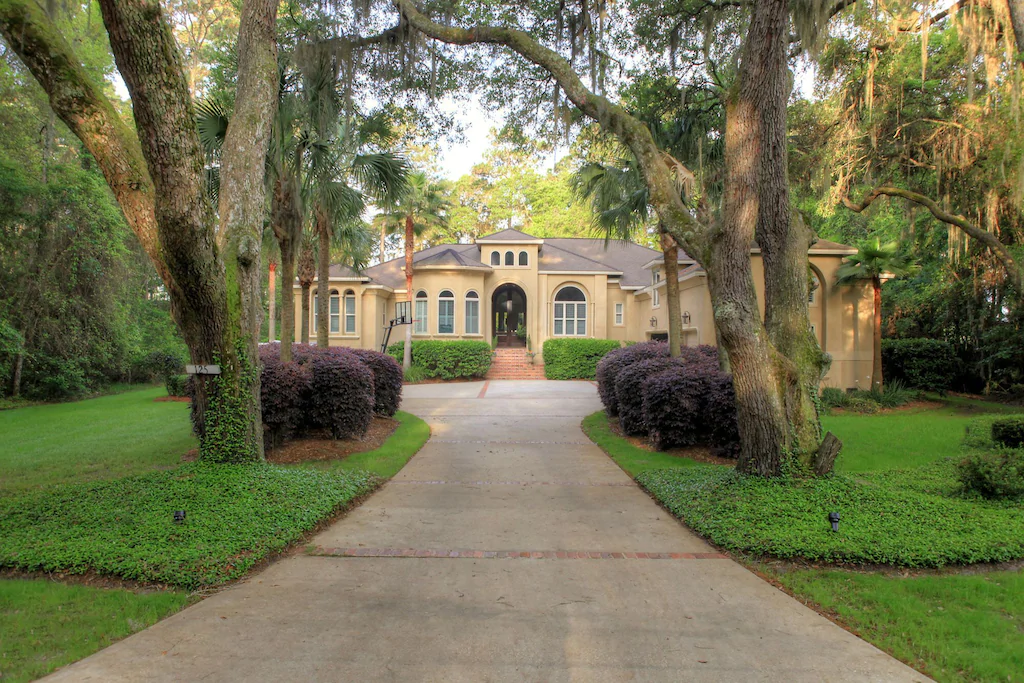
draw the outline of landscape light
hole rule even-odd
[[[831,524],[833,532],[838,532],[840,517],[839,512],[829,512],[828,518]]]
[[[178,510],[173,513],[173,518],[175,523],[181,523],[185,520],[186,516],[186,512],[183,510]]]

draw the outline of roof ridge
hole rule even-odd
[[[565,249],[552,244],[553,245],[544,245],[573,255],[579,258],[596,264],[613,272],[622,272],[613,267],[590,258],[582,254]]]

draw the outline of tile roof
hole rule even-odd
[[[571,253],[590,262],[602,264],[611,270],[623,273],[619,284],[628,287],[644,286],[650,283],[650,273],[644,269],[645,265],[655,258],[661,257],[661,252],[656,250],[623,240],[606,240],[602,238],[547,238],[541,248],[541,268],[544,269],[545,251],[549,246]],[[562,270],[562,268],[552,268],[549,270]]]
[[[455,268],[461,265],[473,267],[488,267],[479,260],[479,247],[473,244],[441,244],[414,253],[414,270],[417,264],[438,265],[450,265]],[[372,279],[374,283],[383,285],[396,289],[404,289],[405,281],[405,260],[403,256],[365,269],[364,274]],[[458,259],[458,264],[450,262]],[[441,256],[447,252],[448,256]]]

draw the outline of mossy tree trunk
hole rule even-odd
[[[316,312],[317,323],[315,329],[318,347],[327,348],[329,344],[330,320],[329,311],[330,297],[331,299],[329,277],[331,232],[328,218],[324,212],[317,210],[315,218],[316,232],[318,240],[318,254]]]
[[[226,197],[221,218],[221,244],[217,239],[217,217],[206,193],[202,151],[195,128],[194,114],[178,49],[158,1],[103,0],[100,5],[117,65],[131,95],[138,135],[124,124],[97,84],[93,82],[63,37],[37,5],[29,0],[1,0],[0,30],[48,95],[52,109],[66,123],[95,158],[128,221],[168,289],[172,311],[195,364],[222,364],[223,374],[214,381],[198,381],[194,415],[204,460],[243,461],[262,457],[262,429],[259,413],[258,379],[252,379],[259,320],[259,240],[251,241],[253,226],[262,226],[262,170],[266,139],[260,123],[262,65],[269,53],[274,64],[270,92],[276,82],[276,41],[273,30],[277,6],[265,0],[246,4],[242,16],[237,110],[244,116],[229,132],[224,152],[227,186],[222,169],[222,197]]]
[[[679,248],[674,239],[659,226],[660,238],[663,254],[666,282],[665,286],[669,319],[669,339],[670,357],[681,357],[682,338],[683,334],[682,324],[678,262]]]

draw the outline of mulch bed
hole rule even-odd
[[[167,396],[157,397],[153,399],[156,402],[180,402],[189,403],[191,399],[189,397]]]
[[[622,430],[618,418],[609,418],[609,426],[611,431],[618,436],[626,440],[636,447],[652,452],[661,452],[669,455],[688,458],[703,463],[735,467],[736,463],[735,459],[721,457],[714,455],[711,448],[700,446],[668,449],[664,451],[657,451],[645,438],[625,435]]]
[[[290,440],[275,448],[266,450],[266,461],[275,464],[291,464],[305,462],[342,459],[350,455],[374,450],[378,448],[388,439],[400,423],[392,418],[374,417],[365,435],[360,439],[333,439],[325,432],[314,432],[309,437]],[[198,456],[198,449],[192,449],[182,456],[182,461],[187,462],[194,461]]]

